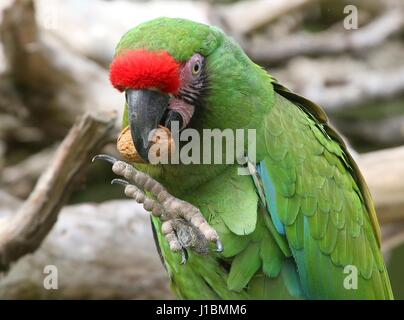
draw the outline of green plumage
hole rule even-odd
[[[288,91],[248,58],[237,44],[215,28],[185,20],[160,18],[141,25],[125,34],[117,48],[117,54],[126,49],[166,50],[178,61],[187,61],[195,52],[206,56],[206,72],[208,76],[208,90],[193,125],[196,129],[209,128],[227,129],[252,128],[257,131],[257,148],[258,174],[253,176],[241,176],[237,174],[237,165],[136,165],[139,169],[149,173],[158,180],[174,195],[197,206],[211,225],[217,230],[225,248],[224,252],[202,256],[191,253],[187,265],[180,265],[180,255],[171,252],[160,231],[161,223],[154,217],[152,222],[157,234],[157,244],[160,248],[173,290],[180,298],[193,299],[387,299],[393,298],[388,277],[379,246],[379,229],[368,190],[358,169],[337,134],[328,126],[326,116],[320,108],[311,102]],[[348,291],[343,285],[346,275],[344,267],[354,265],[358,271],[358,289]]]

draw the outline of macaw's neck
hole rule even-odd
[[[148,174],[163,184],[170,193],[177,197],[179,197],[184,194],[218,176],[231,166],[238,166],[237,164],[227,165],[198,165],[194,164],[184,165],[160,165],[136,164],[135,167],[139,170]]]

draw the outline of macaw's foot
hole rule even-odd
[[[128,180],[116,179],[112,180],[112,184],[120,184],[125,186],[125,194],[129,197],[134,199],[139,203],[143,204],[144,208],[162,221],[162,231],[172,251],[182,253],[182,263],[186,263],[188,255],[187,252],[188,247],[197,253],[203,254],[209,251],[208,246],[210,242],[215,242],[217,252],[222,252],[223,248],[222,244],[216,231],[208,223],[201,213],[198,208],[189,203],[174,197],[158,182],[146,174],[137,170],[132,166],[122,161],[120,161],[108,155],[97,155],[92,160],[103,160],[111,163],[113,172],[118,175],[123,177]]]

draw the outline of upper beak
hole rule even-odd
[[[128,89],[126,92],[126,97],[128,108],[128,118],[132,139],[135,147],[140,156],[147,162],[149,162],[148,157],[148,152],[150,147],[149,136],[150,132],[158,127],[168,106],[169,100],[170,98],[168,94],[165,94],[158,91],[145,89],[136,90]]]

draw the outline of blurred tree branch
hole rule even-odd
[[[359,164],[367,181],[373,197],[380,222],[384,224],[399,222],[404,222],[404,146],[400,147],[367,153],[360,156]]]
[[[13,265],[9,272],[0,279],[0,298],[5,299],[159,299],[174,298],[168,287],[169,283],[168,276],[161,263],[156,251],[151,229],[149,214],[145,212],[142,206],[131,200],[105,202],[101,204],[88,204],[71,205],[63,207],[54,226],[39,248],[34,253],[23,257]],[[0,191],[0,221],[11,218],[15,210],[21,205],[19,201],[5,194]],[[58,269],[58,290],[46,290],[43,286],[44,277],[43,270],[45,265],[55,265]]]
[[[358,121],[336,120],[333,121],[336,126],[346,135],[352,139],[356,139],[365,142],[370,145],[377,146],[390,147],[400,145],[404,143],[404,116],[398,116],[380,120],[364,120]]]
[[[317,59],[302,57],[291,60],[282,70],[272,70],[280,82],[286,82],[287,86],[291,89],[314,101],[327,111],[331,111],[335,113],[344,111],[359,105],[369,104],[376,99],[386,100],[404,93],[404,66],[400,63],[404,57],[404,46],[393,44],[389,45],[385,44],[384,47],[370,54],[368,58],[356,59],[347,56],[335,57],[325,57]],[[390,59],[386,60],[387,55]]]
[[[338,22],[338,31],[331,29],[315,33],[302,31],[294,33],[282,38],[269,41],[267,38],[261,37],[245,44],[248,53],[252,59],[260,63],[271,66],[300,55],[310,56],[314,56],[334,54],[350,52],[363,52],[367,49],[381,45],[391,36],[402,30],[404,23],[404,13],[402,8],[396,8],[387,10],[368,24],[356,30],[352,30],[348,31],[342,28],[343,22]]]
[[[219,12],[224,25],[231,33],[241,35],[253,32],[255,30],[264,26],[278,18],[284,15],[291,14],[292,12],[302,8],[303,6],[319,0],[291,0],[287,1],[279,0],[273,0],[269,1],[265,0],[251,0],[249,1],[242,1],[229,5],[224,5],[218,8]]]
[[[10,220],[4,221],[0,224],[0,270],[7,270],[11,263],[28,253],[35,251],[40,245],[54,224],[60,209],[68,198],[72,190],[83,174],[84,169],[89,165],[91,157],[100,147],[112,129],[115,119],[112,115],[94,116],[87,114],[76,122],[58,149],[54,158],[40,178],[31,194],[18,211]]]
[[[121,105],[120,95],[110,88],[107,71],[92,61],[71,51],[56,39],[50,36],[46,37],[38,27],[36,22],[34,2],[30,0],[14,0],[11,5],[4,10],[0,30],[7,68],[7,78],[11,83],[10,87],[18,87],[19,101],[14,97],[13,101],[22,102],[13,104],[15,111],[19,108],[25,114],[24,119],[26,123],[33,124],[45,131],[47,138],[54,142],[63,137],[71,126],[78,115],[86,111],[108,112],[115,106]]]

